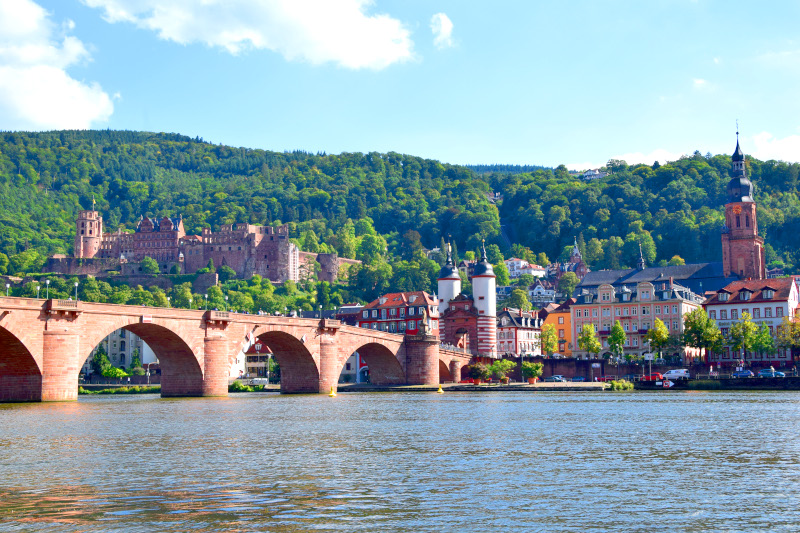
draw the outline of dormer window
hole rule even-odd
[[[740,299],[745,301],[750,299],[751,293],[748,291],[743,291],[741,292],[740,293]]]
[[[719,292],[718,300],[724,302],[728,301],[729,297],[729,294],[724,292],[720,293]]]
[[[622,296],[622,300],[626,302],[630,300],[630,294],[626,293],[625,292]]]
[[[762,292],[763,297],[766,299],[772,299],[774,296],[774,291],[771,289],[764,289]]]
[[[415,295],[411,295],[409,299],[409,302],[412,303],[417,299],[417,296]]]

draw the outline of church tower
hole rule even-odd
[[[80,210],[76,223],[76,234],[74,246],[74,257],[79,258],[93,258],[100,254],[100,249],[102,241],[103,223],[102,217],[96,210]]]
[[[733,177],[727,185],[728,201],[725,207],[725,225],[722,230],[723,271],[725,276],[737,275],[742,279],[762,279],[766,278],[765,254],[763,246],[763,238],[758,235],[756,205],[753,199],[753,185],[746,176],[745,157],[739,145],[737,131],[737,144],[732,159]]]

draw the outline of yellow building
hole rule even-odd
[[[571,307],[576,301],[576,298],[571,298],[548,313],[542,325],[542,330],[549,325],[554,326],[558,340],[558,347],[557,352],[565,357],[572,357],[572,353],[573,349]]]

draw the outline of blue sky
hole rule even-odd
[[[800,0],[770,2],[767,9],[754,2],[687,0],[538,2],[533,0],[485,2],[449,1],[277,0],[0,0],[0,130],[43,130],[67,128],[104,128],[175,132],[219,143],[272,150],[345,151],[397,151],[454,163],[566,164],[575,170],[595,167],[614,157],[633,163],[671,160],[694,151],[730,154],[735,144],[735,122],[738,118],[744,151],[762,159],[800,160]]]

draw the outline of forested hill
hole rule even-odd
[[[141,215],[182,215],[188,234],[234,222],[261,224],[290,223],[291,236],[308,251],[338,251],[341,255],[390,264],[396,269],[401,257],[412,262],[421,244],[429,248],[440,246],[443,237],[451,233],[458,250],[476,250],[482,238],[500,246],[500,219],[512,226],[521,246],[503,251],[507,256],[545,254],[554,261],[577,236],[593,269],[633,264],[634,242],[641,240],[649,262],[667,261],[678,255],[687,261],[708,261],[720,259],[719,233],[730,166],[728,154],[706,158],[698,154],[659,168],[612,163],[612,176],[588,183],[569,175],[565,167],[518,173],[500,172],[477,173],[468,168],[396,153],[319,155],[302,152],[284,153],[216,145],[174,134],[116,131],[64,131],[41,133],[0,133],[0,269],[15,273],[39,270],[45,257],[54,253],[71,253],[77,210],[90,208],[94,197],[108,229],[133,229]],[[748,160],[748,169],[757,189],[760,231],[767,239],[769,261],[784,260],[793,267],[800,264],[796,235],[800,234],[800,203],[797,188],[798,165]],[[503,192],[503,199],[496,204],[489,201],[492,192]],[[428,283],[433,283],[431,266],[426,266]]]

